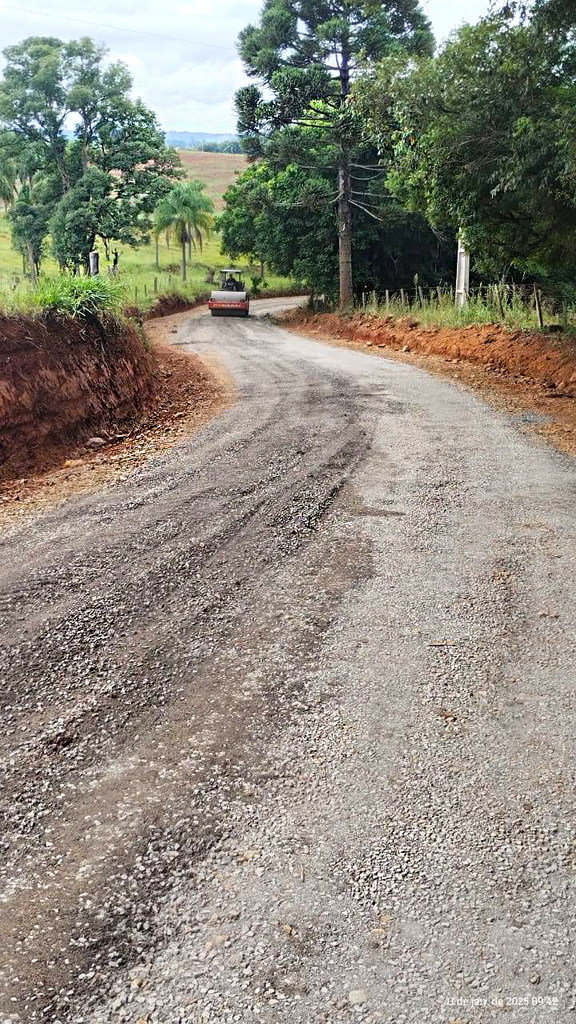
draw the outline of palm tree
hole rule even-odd
[[[154,218],[154,233],[157,239],[161,232],[168,229],[172,231],[181,247],[182,257],[182,280],[187,281],[187,262],[186,247],[189,242],[202,249],[204,236],[209,237],[213,223],[214,204],[206,194],[202,183],[195,181],[177,184],[158,205]]]

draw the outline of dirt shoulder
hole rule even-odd
[[[42,472],[0,484],[0,528],[5,528],[12,522],[74,495],[89,493],[103,486],[125,481],[140,465],[176,444],[226,407],[232,399],[233,385],[223,367],[177,349],[171,344],[180,328],[189,319],[189,312],[183,312],[148,322],[145,327],[157,364],[157,386],[154,403],[139,421],[117,434],[103,433],[101,445],[95,448],[82,443],[71,447],[66,460]]]
[[[551,336],[516,330],[506,330],[497,325],[472,326],[462,329],[423,328],[412,318],[397,320],[362,314],[344,318],[334,314],[313,314],[304,309],[292,310],[280,318],[283,327],[301,335],[318,339],[337,346],[350,347],[382,357],[406,362],[457,380],[467,387],[479,392],[484,400],[497,407],[518,415],[521,428],[536,433],[564,452],[576,455],[576,340],[572,337]]]

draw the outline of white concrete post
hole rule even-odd
[[[99,251],[92,251],[89,255],[90,276],[94,277],[99,275]]]
[[[461,236],[459,236],[458,243],[457,266],[456,287],[455,300],[458,307],[464,306],[468,300],[469,290],[470,268],[470,256],[466,249]]]

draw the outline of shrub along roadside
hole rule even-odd
[[[112,316],[117,318],[121,316],[125,290],[118,283],[100,277],[62,276],[51,279],[43,279],[32,293],[32,304],[42,313],[49,313],[83,319],[93,318],[99,320]]]

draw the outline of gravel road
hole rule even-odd
[[[296,337],[261,319],[216,321],[203,314],[186,320],[174,342],[224,364],[238,389],[231,407],[193,437],[113,488],[56,505],[0,542],[1,797],[0,1020],[29,1024],[197,1024],[214,1021],[301,1024],[484,1022],[575,1020],[576,718],[576,480],[573,461],[546,448],[461,387],[413,367]],[[260,314],[287,304],[278,300],[259,303]]]

